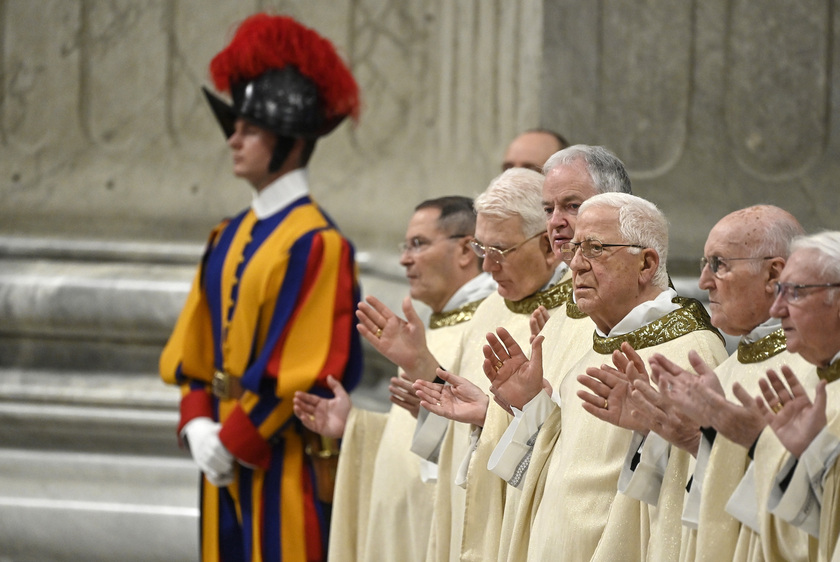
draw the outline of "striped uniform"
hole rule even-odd
[[[329,518],[326,505],[319,502],[310,459],[305,455],[300,423],[292,415],[292,396],[299,390],[330,396],[325,378],[332,373],[350,391],[359,380],[362,366],[361,348],[354,317],[360,294],[353,248],[307,194],[269,217],[259,220],[252,208],[215,227],[186,302],[160,361],[161,374],[165,382],[181,385],[182,394],[179,433],[187,422],[202,415],[221,422],[220,441],[237,458],[234,484],[218,489],[202,477],[201,502],[201,547],[203,561],[319,560],[325,558]],[[239,399],[217,399],[210,384],[217,369],[239,379],[244,392]]]

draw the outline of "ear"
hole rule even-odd
[[[652,248],[646,248],[641,250],[639,255],[640,261],[640,271],[639,275],[640,283],[645,286],[650,285],[658,269],[660,263],[660,259],[657,251]]]
[[[780,257],[776,257],[769,261],[769,266],[767,269],[767,278],[765,286],[765,291],[771,295],[775,295],[775,283],[779,281],[781,273],[785,266],[785,259]]]
[[[464,269],[476,267],[476,263],[479,270],[482,268],[479,259],[470,247],[469,243],[472,237],[468,236],[458,240],[458,248],[456,251],[458,266]]]
[[[560,264],[560,259],[554,252],[547,231],[539,240],[541,250],[546,260],[547,265],[551,268],[555,268]]]

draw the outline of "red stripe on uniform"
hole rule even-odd
[[[205,390],[201,389],[197,389],[191,391],[183,397],[180,403],[180,419],[177,431],[179,435],[185,425],[194,418],[203,417],[213,418],[212,396]]]
[[[331,374],[337,378],[340,378],[345,369],[350,353],[351,334],[355,327],[355,273],[351,257],[351,250],[346,241],[342,241],[342,253],[340,259],[341,268],[338,274],[333,318],[334,318],[330,349],[331,350],[317,379],[318,383],[328,389],[326,381],[327,376]]]
[[[259,467],[265,470],[270,466],[271,448],[267,442],[259,433],[248,416],[239,404],[237,405],[225,421],[219,433],[219,437],[222,443],[234,457],[250,465]]]

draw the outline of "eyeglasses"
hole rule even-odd
[[[635,244],[621,244],[603,243],[596,239],[589,239],[579,242],[571,242],[565,243],[560,246],[560,250],[561,256],[564,261],[569,262],[573,259],[577,249],[580,248],[583,256],[589,259],[596,258],[602,255],[604,248],[611,247],[631,247],[645,249],[646,246]]]
[[[840,283],[816,284],[798,284],[778,282],[775,285],[775,292],[776,298],[781,298],[790,302],[796,302],[805,297],[806,289],[823,289],[840,287]]]
[[[707,265],[708,265],[713,275],[720,278],[728,273],[730,269],[728,262],[733,261],[765,260],[774,259],[774,256],[758,257],[732,258],[727,258],[716,256],[706,257],[704,256],[700,258],[700,268],[701,274]]]
[[[428,247],[441,240],[458,239],[466,237],[471,235],[465,234],[458,234],[454,235],[451,235],[445,238],[441,238],[436,240],[431,240],[421,237],[414,236],[406,241],[399,243],[397,247],[400,253],[408,252],[412,254],[416,254],[422,251]]]
[[[545,234],[545,232],[540,232],[507,249],[502,249],[492,246],[486,246],[474,238],[470,242],[470,246],[475,254],[481,258],[488,258],[496,264],[502,264],[505,260],[506,255],[514,251],[530,241]]]

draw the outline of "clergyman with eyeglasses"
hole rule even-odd
[[[477,217],[475,238],[479,245],[471,244],[473,252],[484,256],[483,268],[497,283],[499,289],[480,304],[461,339],[449,342],[458,352],[458,358],[447,364],[431,352],[412,324],[401,320],[374,298],[359,306],[360,333],[387,357],[404,368],[409,377],[431,382],[438,376],[448,383],[442,396],[422,406],[434,414],[418,425],[412,449],[423,457],[438,460],[438,484],[434,490],[435,522],[431,534],[429,560],[459,559],[465,525],[480,525],[484,530],[501,519],[502,505],[477,509],[481,513],[465,517],[467,494],[482,494],[481,500],[492,498],[501,502],[504,483],[488,473],[481,481],[488,481],[486,486],[471,479],[466,490],[456,483],[461,462],[471,454],[469,446],[472,432],[480,433],[487,407],[487,381],[482,372],[482,349],[486,333],[501,324],[525,338],[530,332],[530,314],[540,305],[553,312],[569,297],[569,285],[561,283],[567,268],[557,269],[560,262],[554,253],[546,235],[546,224],[541,205],[544,175],[522,168],[513,168],[496,177],[475,202]],[[439,415],[451,416],[456,409],[454,404],[471,403],[458,420],[440,424]],[[438,371],[439,366],[445,367],[448,371]]]
[[[341,438],[342,463],[338,466],[334,504],[335,516],[330,539],[330,560],[404,560],[408,562],[424,560],[432,519],[436,466],[419,458],[409,450],[418,414],[419,402],[403,372],[391,379],[392,409],[386,414],[353,408],[350,398],[337,382],[333,384],[334,398],[327,399],[311,394],[297,393],[294,399],[296,415],[312,430],[328,437]],[[406,315],[419,321],[410,304],[412,298],[428,306],[432,312],[425,335],[428,347],[443,364],[452,364],[459,348],[451,344],[459,339],[482,300],[496,290],[496,284],[488,274],[482,272],[480,261],[467,244],[474,234],[476,218],[472,199],[461,196],[447,196],[425,201],[417,205],[406,229],[405,240],[399,245],[400,259],[409,283],[410,296],[405,299]]]
[[[677,446],[687,450],[697,459],[687,484],[688,493],[683,507],[680,561],[751,559],[752,554],[772,552],[777,559],[796,559],[795,552],[807,548],[807,537],[789,526],[779,531],[791,541],[784,553],[777,548],[762,550],[754,518],[744,515],[748,501],[729,502],[751,462],[750,450],[767,424],[755,409],[743,407],[738,397],[748,401],[759,391],[759,380],[768,369],[777,369],[784,365],[800,367],[806,362],[786,349],[785,335],[779,320],[770,316],[776,288],[786,266],[792,240],[803,233],[801,225],[789,212],[774,206],[758,205],[733,212],[721,218],[708,234],[700,264],[699,288],[708,290],[712,324],[723,332],[740,338],[737,349],[728,359],[713,369],[693,354],[688,357],[696,374],[672,362],[681,358],[656,355],[650,361],[651,371],[658,383],[658,392],[650,385],[640,385],[644,391],[633,395],[648,401],[647,408],[659,413],[660,419],[653,418],[648,428]],[[655,482],[663,476],[644,467],[633,472],[628,461],[624,471],[635,475],[624,491],[652,504],[658,487]]]
[[[787,450],[783,455],[764,461],[770,469],[756,474],[752,483],[760,489],[768,488],[766,509],[761,517],[788,521],[816,540],[819,560],[839,560],[838,539],[840,532],[840,465],[836,462],[840,454],[840,346],[840,232],[828,231],[794,240],[788,264],[776,286],[776,298],[771,309],[772,315],[780,320],[787,339],[789,351],[797,353],[810,363],[810,369],[783,368],[781,376],[777,371],[768,371],[768,381],[762,381],[763,400],[760,408],[774,434],[765,430],[756,446],[757,455],[780,441]],[[763,533],[761,544],[765,547],[785,538]],[[810,380],[815,376],[819,379],[812,404]],[[763,459],[756,455],[756,463]]]
[[[667,475],[656,518],[651,517],[650,507],[643,501],[617,493],[623,460],[642,445],[630,429],[619,425],[612,416],[621,411],[620,391],[629,392],[619,379],[608,381],[617,391],[597,396],[587,384],[587,369],[611,363],[614,351],[633,351],[636,366],[658,351],[683,357],[693,349],[713,365],[727,357],[723,341],[699,301],[680,297],[669,287],[667,271],[668,227],[666,218],[652,203],[626,193],[604,193],[587,199],[580,206],[573,238],[558,248],[571,267],[576,305],[594,321],[587,352],[568,368],[560,383],[559,396],[542,392],[522,408],[521,419],[534,432],[525,442],[513,442],[498,454],[520,459],[527,467],[519,510],[527,506],[529,513],[521,522],[530,524],[526,549],[515,549],[518,559],[548,560],[563,552],[565,559],[630,559],[675,560],[679,554],[680,514],[689,454],[664,449],[663,458]],[[535,349],[529,365],[537,365]]]

